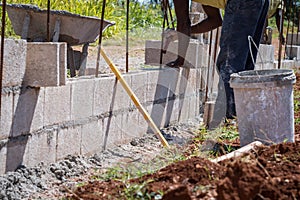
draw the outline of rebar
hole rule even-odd
[[[281,67],[281,60],[282,46],[282,42],[280,38],[282,34],[283,36],[283,29],[284,13],[284,6],[287,6],[285,5],[283,6],[282,7],[281,12],[282,12],[280,18],[280,28],[279,33],[280,31],[279,38],[279,43],[278,58],[278,69],[282,68]],[[281,0],[281,5],[284,5],[283,4],[283,0]],[[286,39],[287,41],[287,36]]]
[[[102,32],[104,20],[106,3],[106,0],[103,0],[102,6],[102,10],[100,23],[99,38],[98,45],[97,60],[95,73],[95,77],[98,77],[99,70],[100,54],[101,50],[102,38],[103,33]]]
[[[3,76],[3,70],[4,62],[3,64],[4,58],[4,44],[5,32],[6,10],[6,0],[3,0],[2,5],[2,19],[1,36],[1,47],[0,68],[0,79],[1,77],[0,86],[0,117],[0,121],[1,123],[2,100],[2,90],[3,84],[2,86]]]
[[[126,17],[126,73],[128,73],[129,69],[129,5],[130,1],[128,0],[127,0]]]
[[[47,41],[50,42],[50,0],[48,0],[47,3]]]
[[[167,14],[166,16],[166,10],[164,6],[164,0],[162,0],[161,7],[162,5],[163,19],[163,24],[161,37],[162,37],[161,41],[160,54],[160,68],[162,68],[163,54],[163,50],[164,38],[164,34],[166,19]]]

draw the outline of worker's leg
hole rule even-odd
[[[226,96],[226,118],[232,118],[236,116],[236,114],[233,89],[229,86],[230,75],[245,70],[245,66],[249,51],[248,38],[249,35],[253,37],[255,33],[260,17],[264,7],[265,0],[228,0],[226,6],[222,29],[221,37],[220,42],[220,51],[217,62],[217,66],[220,72],[224,85]]]
[[[245,68],[245,70],[253,70],[255,67],[256,58],[257,58],[258,49],[256,48],[257,46],[258,48],[260,43],[261,37],[263,33],[268,11],[269,5],[269,1],[267,0],[265,0],[262,10],[261,14],[258,21],[254,34],[252,37],[253,41],[251,41],[252,56],[251,53],[250,51],[249,51],[247,60]],[[255,45],[253,43],[254,41]],[[256,47],[255,46],[256,44]]]
[[[191,28],[191,24],[189,16],[189,1],[187,0],[174,0],[174,4],[177,21],[178,41],[178,55],[177,60],[167,64],[167,65],[171,67],[176,67],[184,65],[184,61],[187,49],[189,44]]]

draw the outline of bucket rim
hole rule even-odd
[[[245,78],[245,79],[249,78],[262,77],[260,76],[268,78],[269,77],[278,77],[278,76],[282,77],[289,76],[294,74],[294,71],[290,69],[266,69],[262,70],[249,70],[243,71],[236,73],[232,74],[231,77],[234,78]],[[272,72],[272,71],[277,73],[266,74],[268,73],[266,72]]]

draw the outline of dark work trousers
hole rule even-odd
[[[249,44],[249,35],[258,47],[261,37],[269,6],[269,0],[228,0],[225,10],[220,41],[220,50],[217,61],[217,66],[220,76],[223,81],[226,97],[226,118],[234,118],[236,114],[233,89],[231,88],[229,83],[231,74],[247,70],[254,70],[254,62],[256,61],[257,51],[258,51],[253,44],[250,45],[252,50],[253,60],[250,53]]]

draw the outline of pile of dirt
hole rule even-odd
[[[204,158],[196,157],[187,160],[174,163],[152,174],[147,175],[137,179],[133,179],[126,183],[132,185],[137,184],[142,185],[147,182],[142,192],[152,195],[152,199],[156,199],[173,200],[196,199],[209,199],[213,198],[220,199],[300,199],[300,140],[294,143],[290,143],[259,147],[253,152],[238,158],[223,161],[222,163],[214,163]],[[74,198],[91,199],[126,199],[125,193],[119,192],[125,190],[126,184],[121,181],[110,180],[108,181],[91,181],[78,189],[70,196]],[[161,191],[165,194],[161,197],[157,198]]]

